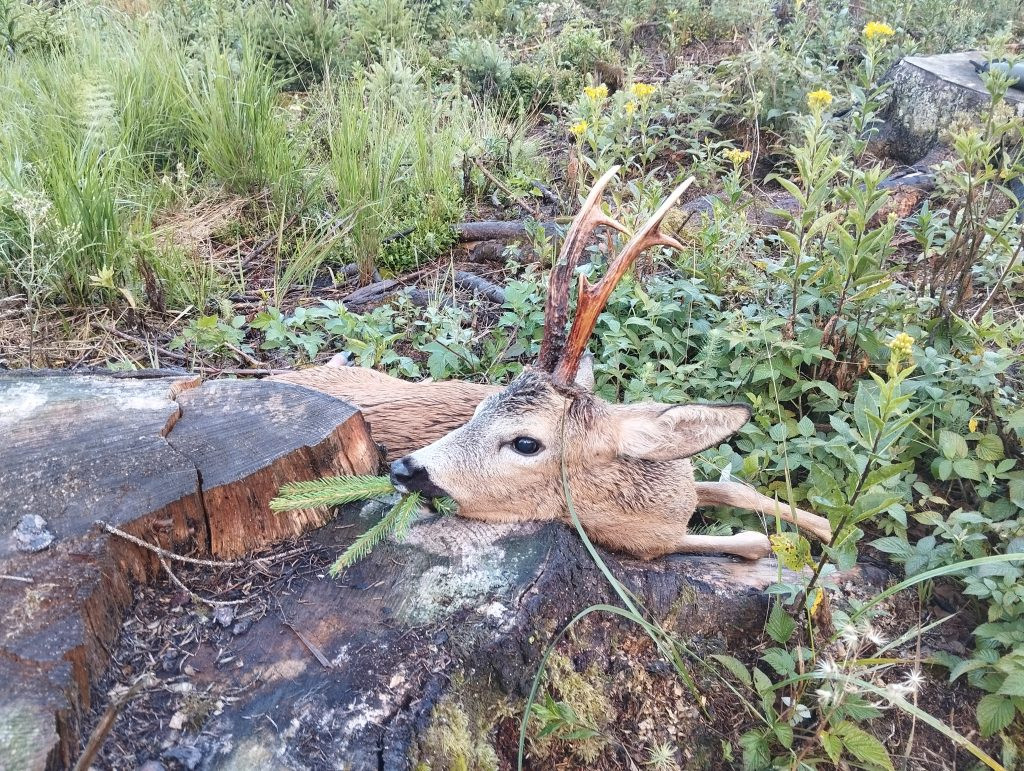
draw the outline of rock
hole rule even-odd
[[[222,605],[216,607],[213,614],[214,620],[223,627],[231,626],[235,615],[235,606]]]
[[[13,533],[15,547],[18,551],[31,553],[40,551],[48,547],[54,541],[54,534],[48,530],[46,520],[36,514],[28,514],[21,518]]]

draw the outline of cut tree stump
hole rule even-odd
[[[909,164],[917,163],[942,140],[942,132],[961,120],[977,120],[987,109],[991,100],[984,83],[971,62],[985,60],[984,52],[970,51],[930,56],[904,58],[887,73],[884,80],[890,83],[889,103],[882,115],[885,121],[875,142],[875,153],[897,159]],[[1005,101],[1019,116],[1024,116],[1024,92],[1011,89],[1006,92]]]
[[[152,553],[105,533],[93,523],[99,520],[168,549],[229,558],[323,524],[331,514],[325,509],[296,512],[295,516],[270,513],[266,504],[283,482],[330,474],[374,473],[380,458],[360,413],[352,406],[319,392],[270,381],[223,381],[201,385],[197,377],[160,373],[142,378],[90,376],[28,372],[0,376],[0,625],[0,769],[68,768],[78,745],[82,718],[94,701],[93,685],[109,665],[109,654],[133,595],[133,584],[151,577],[159,565]]]
[[[122,668],[106,686],[121,689],[146,672],[165,685],[119,719],[99,768],[117,768],[177,758],[192,758],[196,768],[409,769],[488,768],[481,758],[498,757],[500,768],[514,767],[518,722],[543,650],[574,615],[594,603],[621,604],[575,532],[563,524],[492,525],[453,517],[429,517],[414,525],[403,543],[386,542],[334,581],[324,575],[332,560],[382,513],[379,508],[364,515],[351,508],[330,524],[285,550],[286,559],[257,587],[249,576],[214,576],[210,569],[194,568],[179,575],[200,593],[223,595],[218,585],[251,585],[238,616],[256,621],[204,623],[199,613],[169,612],[165,597],[157,589],[136,608],[127,640],[115,654]],[[743,656],[764,625],[768,608],[767,586],[790,575],[772,560],[749,562],[725,557],[675,555],[647,563],[602,552],[609,566],[644,608],[702,658],[714,652]],[[629,668],[650,665],[668,683],[675,677],[635,626],[604,614],[581,626],[560,654],[609,697],[609,732],[632,708],[619,689],[633,688],[630,698],[644,705],[656,694],[644,690],[650,678]],[[720,757],[721,738],[680,683],[676,707],[687,724],[686,752],[698,768],[720,768],[721,762],[698,763],[699,757]],[[218,707],[183,732],[172,729],[196,694]],[[887,574],[862,568],[839,579],[863,596]],[[161,645],[169,652],[156,669],[138,653]],[[709,698],[720,687],[689,660]],[[528,768],[551,768],[533,749]],[[600,673],[627,667],[617,681]]]

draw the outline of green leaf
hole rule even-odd
[[[757,667],[751,669],[753,677],[754,686],[759,695],[764,695],[773,691],[773,685],[769,677]]]
[[[787,723],[778,722],[773,725],[773,729],[781,744],[788,749],[792,746],[794,736],[793,727]]]
[[[997,694],[1018,697],[1024,697],[1024,671],[1017,671],[1008,675],[999,689]]]
[[[979,440],[976,446],[975,452],[978,458],[984,461],[996,461],[1002,459],[1005,455],[1003,444],[999,436],[992,434],[984,434]]]
[[[781,648],[774,647],[767,650],[762,656],[762,660],[769,664],[776,673],[784,677],[792,676],[796,672],[795,660],[792,654]]]
[[[405,535],[416,516],[420,498],[419,493],[412,493],[403,498],[376,524],[356,539],[329,568],[330,575],[334,577],[353,564],[367,556],[377,544],[390,535],[400,539]]]
[[[750,674],[746,666],[736,658],[728,655],[720,654],[712,654],[711,657],[720,663],[738,680],[749,687],[752,683]]]
[[[825,751],[834,764],[838,764],[840,758],[842,753],[842,744],[838,737],[828,731],[822,731],[820,738],[822,746]]]
[[[753,771],[770,767],[771,756],[770,749],[762,732],[751,730],[740,736],[739,743],[743,750],[743,768]]]
[[[1015,707],[1010,697],[997,694],[988,694],[981,699],[977,707],[977,718],[980,730],[984,737],[992,736],[1005,728],[1012,722],[1015,712]]]
[[[848,721],[842,721],[834,730],[846,751],[860,762],[878,768],[882,768],[894,771],[892,762],[886,749],[879,740],[856,725]]]
[[[781,603],[776,602],[773,606],[764,630],[775,641],[781,644],[788,642],[792,635],[796,627],[796,623],[792,618],[782,607]]]
[[[960,435],[944,429],[939,433],[939,448],[943,456],[950,460],[962,459],[967,457],[968,451],[966,440]]]

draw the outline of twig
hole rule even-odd
[[[95,524],[108,533],[122,538],[134,544],[150,551],[158,555],[174,561],[211,567],[227,567],[232,568],[243,564],[237,561],[223,561],[207,560],[183,556],[169,551],[128,533],[116,527],[102,521],[96,521]],[[261,558],[253,561],[260,562],[270,558]]]
[[[523,199],[515,193],[490,172],[477,158],[473,158],[473,163],[481,172],[486,178],[494,184],[526,211],[536,217],[540,216],[540,210],[531,206]]]
[[[333,669],[333,666],[320,649],[299,630],[286,620],[282,619],[282,623],[292,631],[309,651],[325,669]]]
[[[281,374],[296,371],[292,369],[260,368],[229,368],[209,366],[201,366],[194,369],[205,375],[240,375],[263,376]]]
[[[230,343],[225,343],[225,346],[255,368],[264,368],[267,366],[264,362],[260,362],[250,355]]]
[[[0,579],[10,580],[13,581],[27,583],[33,583],[34,579],[28,577],[24,577],[4,574],[0,574]]]
[[[85,771],[91,767],[92,763],[114,725],[122,709],[133,699],[137,696],[142,689],[150,680],[149,674],[142,676],[130,687],[128,691],[112,701],[105,711],[89,738],[86,745],[74,766],[72,771]]]
[[[162,566],[174,584],[188,594],[194,601],[212,606],[232,606],[244,604],[250,599],[230,600],[214,600],[202,597],[184,584],[172,571],[169,564],[163,555],[157,555]]]

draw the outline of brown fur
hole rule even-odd
[[[422,382],[403,381],[371,369],[330,364],[274,376],[272,379],[296,384],[326,393],[359,406],[371,428],[374,439],[386,448],[388,461],[396,459],[428,445],[467,422],[480,402],[488,396],[499,391],[501,387],[460,381]]]
[[[409,383],[367,369],[327,366],[276,377],[348,400],[362,407],[376,438],[389,447],[391,457],[408,451],[406,460],[427,471],[429,482],[456,499],[462,516],[496,522],[532,520],[571,520],[562,486],[561,461],[563,452],[572,502],[586,532],[594,541],[647,559],[671,552],[727,552],[754,559],[770,552],[767,538],[761,533],[747,532],[732,536],[698,536],[687,533],[688,520],[699,505],[732,505],[796,523],[828,541],[832,535],[826,519],[776,502],[737,482],[695,483],[689,456],[725,440],[746,421],[749,411],[739,405],[611,405],[592,395],[587,388],[556,387],[545,373],[528,371],[506,389],[463,382]],[[535,456],[521,456],[507,444],[519,435],[537,438],[546,449]]]

